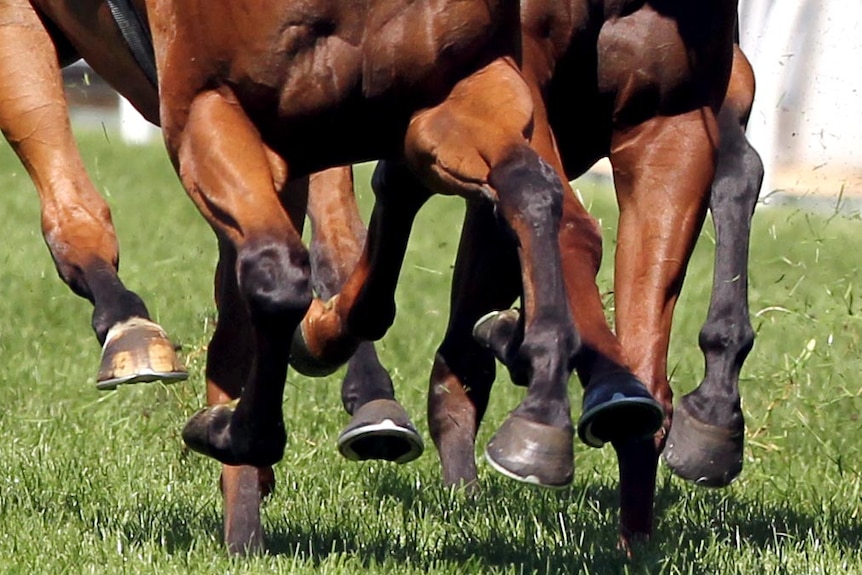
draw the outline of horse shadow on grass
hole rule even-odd
[[[366,524],[335,524],[266,513],[266,552],[316,567],[331,558],[348,556],[364,568],[386,564],[403,564],[419,571],[438,569],[442,566],[476,572],[555,573],[594,572],[605,574],[666,572],[670,565],[682,573],[692,566],[699,573],[704,543],[736,549],[745,546],[780,554],[783,547],[827,530],[831,545],[850,555],[862,547],[862,524],[849,513],[836,513],[826,522],[820,514],[799,511],[788,504],[769,503],[736,489],[712,490],[690,486],[663,471],[657,493],[657,515],[654,539],[635,545],[633,558],[627,558],[617,547],[618,496],[616,483],[605,477],[579,479],[572,488],[561,491],[543,491],[492,475],[483,476],[480,493],[473,495],[440,487],[433,481],[419,487],[413,477],[389,466],[367,481],[364,500],[339,503],[362,506],[358,514],[368,517]],[[166,553],[183,555],[199,546],[202,532],[219,539],[222,531],[221,505],[217,498],[203,508],[192,509],[178,502],[158,512],[145,505],[125,523],[115,516],[112,521],[131,541],[160,533]],[[386,526],[377,515],[381,507],[401,509],[397,525]]]
[[[742,545],[780,553],[785,542],[802,540],[823,528],[823,518],[785,506],[759,502],[732,489],[712,490],[687,485],[663,472],[657,495],[656,534],[650,542],[636,544],[632,559],[618,549],[618,495],[615,483],[591,484],[582,481],[561,492],[542,491],[493,476],[484,477],[481,493],[471,496],[437,487],[418,487],[411,479],[393,469],[383,473],[368,492],[372,499],[362,502],[373,515],[381,501],[402,507],[402,524],[391,530],[381,530],[370,536],[364,531],[314,525],[285,518],[277,519],[267,528],[267,548],[271,554],[286,554],[316,566],[335,554],[351,555],[366,567],[389,562],[405,564],[419,570],[431,570],[442,565],[467,566],[479,572],[502,571],[521,573],[569,573],[578,572],[623,573],[665,571],[669,564],[682,570],[700,564],[704,540],[735,549]],[[833,538],[832,543],[843,551],[856,552],[862,543],[862,525],[849,514],[840,514],[828,526]]]

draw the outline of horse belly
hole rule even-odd
[[[675,12],[661,13],[647,5],[624,17],[611,19],[604,24],[598,38],[598,90],[614,99],[614,120],[618,128],[629,126],[655,114],[674,115],[693,109],[720,103],[725,88],[732,55],[730,37],[733,27],[733,13],[712,2],[708,2],[698,11],[676,8]]]

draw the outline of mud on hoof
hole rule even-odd
[[[410,420],[406,412],[397,401],[386,399],[369,401],[360,407],[354,414],[349,424],[340,434],[337,443],[339,452],[346,458],[353,461],[370,460],[384,460],[402,464],[418,458],[424,451],[423,440]]]
[[[743,467],[744,425],[734,429],[716,426],[700,421],[687,410],[683,401],[675,408],[673,421],[663,454],[664,460],[673,473],[686,480],[706,487],[724,487],[730,484],[739,476]]]
[[[584,392],[582,414],[578,424],[578,434],[582,442],[589,446],[598,448],[602,447],[605,443],[647,437],[652,435],[661,428],[664,418],[664,411],[661,406],[651,395],[644,385],[630,374],[621,373],[612,375],[590,383]]]
[[[188,373],[177,356],[173,345],[162,328],[152,321],[136,317],[114,326],[109,330],[103,348],[100,368],[97,376],[96,385],[99,390],[115,390],[118,385],[157,381],[172,382],[188,379]]]
[[[182,435],[184,441],[191,450],[211,457],[227,465],[248,465],[258,467],[264,467],[273,465],[282,459],[286,442],[286,436],[283,424],[266,432],[256,431],[257,441],[253,439],[248,429],[238,430],[232,426],[233,417],[238,401],[211,406],[199,411],[190,418],[183,430]]]
[[[486,447],[485,452],[486,459],[495,470],[508,477],[523,482],[550,488],[564,488],[572,482],[574,472],[573,449],[573,433],[571,429],[563,429],[530,421],[517,415],[510,415],[494,435]]]
[[[306,317],[296,329],[292,337],[290,353],[290,365],[301,374],[312,377],[323,377],[331,374],[347,363],[358,347],[360,340],[356,338],[346,338],[336,346],[330,346],[331,349],[312,351],[313,346],[309,345],[309,335],[307,331],[307,322],[314,325],[315,317],[324,315],[334,304],[336,296],[326,302],[315,299]]]

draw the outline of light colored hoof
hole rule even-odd
[[[187,379],[189,374],[177,356],[173,345],[162,328],[154,322],[141,318],[133,318],[114,326],[109,331],[103,347],[101,363],[96,382],[97,388],[101,390],[114,390],[118,385],[145,382],[163,381],[169,383]]]

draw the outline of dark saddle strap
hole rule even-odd
[[[144,26],[142,19],[130,0],[106,0],[113,17],[119,28],[136,61],[153,86],[158,88],[156,65],[152,40],[148,28]]]

